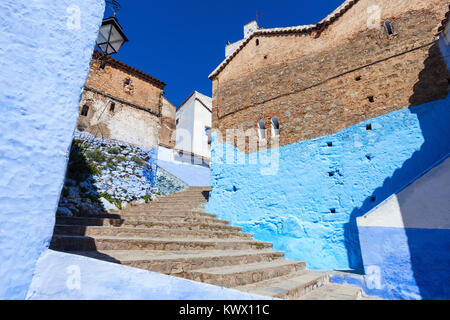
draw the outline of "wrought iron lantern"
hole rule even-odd
[[[97,40],[97,45],[100,50],[105,56],[118,53],[121,48],[125,42],[129,42],[123,31],[116,17],[115,16],[103,20]]]

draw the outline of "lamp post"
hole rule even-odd
[[[108,55],[117,54],[125,42],[129,42],[123,31],[121,25],[120,25],[116,16],[117,11],[120,9],[120,4],[115,0],[107,0],[107,4],[110,6],[114,13],[113,17],[107,18],[103,20],[97,39],[96,44],[102,54],[102,58],[106,58]],[[102,67],[104,68],[106,61],[102,61]]]

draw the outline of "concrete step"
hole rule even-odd
[[[203,216],[199,216],[181,215],[183,214],[175,215],[151,214],[132,214],[122,215],[107,214],[103,215],[94,215],[90,217],[82,217],[80,218],[91,219],[93,218],[98,219],[117,219],[126,221],[135,221],[153,223],[163,222],[184,223],[189,223],[212,224],[221,224],[228,225],[229,221],[212,218]]]
[[[255,250],[270,249],[273,245],[269,243],[253,240],[233,239],[182,239],[148,238],[105,236],[92,237],[80,236],[54,235],[51,244],[51,249],[59,251],[79,251],[102,250],[158,250],[169,251],[192,250]]]
[[[55,234],[60,235],[89,236],[87,237],[104,236],[135,237],[142,237],[163,238],[172,237],[176,238],[203,239],[242,239],[253,240],[253,235],[238,232],[222,231],[192,231],[188,230],[164,229],[133,228],[125,227],[106,227],[67,225],[55,225]]]
[[[125,218],[127,217],[142,216],[150,216],[154,215],[156,216],[160,215],[165,216],[178,216],[199,217],[216,218],[217,216],[213,214],[206,213],[199,211],[188,211],[190,210],[182,211],[169,211],[169,210],[162,212],[157,212],[149,210],[148,211],[142,210],[134,210],[132,211],[121,211],[120,214],[116,215],[117,217],[121,217]]]
[[[248,285],[235,287],[235,289],[242,291],[260,295],[274,297],[284,299],[297,299],[317,288],[329,283],[329,273],[326,272],[305,270],[289,274],[289,275],[263,281]]]
[[[182,214],[194,212],[201,212],[205,209],[204,208],[188,207],[166,208],[150,207],[135,207],[131,208],[128,208],[117,213],[119,214],[140,213],[165,214],[169,215],[172,214]]]
[[[299,300],[360,300],[362,297],[362,292],[361,288],[354,286],[334,284],[331,283],[324,286],[318,288],[310,292],[299,298]]]
[[[208,231],[227,231],[238,232],[242,231],[242,227],[237,227],[231,226],[221,223],[180,222],[155,221],[151,221],[131,218],[123,219],[95,218],[73,217],[56,217],[56,224],[63,225],[95,226],[131,227],[135,227],[153,229],[168,229],[185,230]]]
[[[188,273],[186,277],[192,280],[230,288],[238,286],[242,286],[258,282],[283,276],[306,269],[306,263],[298,261],[291,261],[283,259],[273,261],[253,264],[214,268],[194,270]]]
[[[268,262],[281,259],[284,254],[278,251],[266,249],[267,250],[244,250],[224,251],[220,250],[184,251],[175,252],[142,250],[136,251],[123,251],[117,250],[94,252],[96,251],[72,252],[68,253],[76,254],[92,258],[118,263],[132,267],[143,269],[155,272],[179,276],[182,277],[191,270],[203,268],[210,268],[241,265],[244,266],[248,264]]]
[[[162,205],[186,206],[188,206],[204,205],[208,201],[201,201],[197,200],[193,201],[187,201],[179,199],[164,199],[157,201],[152,201],[144,204],[141,206],[148,207],[152,207]]]

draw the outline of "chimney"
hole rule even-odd
[[[251,22],[245,25],[244,28],[244,38],[246,39],[254,32],[258,30],[258,25],[256,21],[251,21]]]

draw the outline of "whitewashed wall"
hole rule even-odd
[[[53,232],[56,210],[66,170],[69,149],[77,120],[82,89],[89,72],[89,65],[104,11],[104,0],[20,0],[0,0],[0,199],[0,295],[0,299],[24,299],[31,282],[37,260],[48,247]]]

